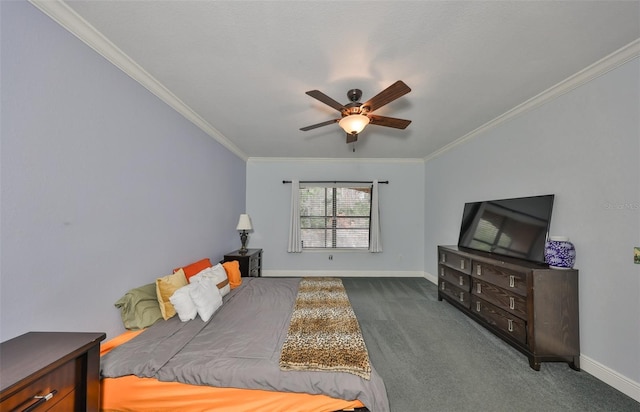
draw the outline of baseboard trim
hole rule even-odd
[[[432,283],[436,285],[438,285],[438,277],[428,272],[424,272],[423,276]]]
[[[605,383],[628,396],[637,401],[640,402],[640,383],[635,382],[598,362],[582,354],[580,355],[580,365],[582,370],[590,374]]]
[[[424,277],[424,272],[420,271],[343,271],[310,270],[262,270],[262,277]]]
[[[265,277],[320,277],[324,276],[335,277],[423,277],[434,284],[438,285],[438,277],[428,272],[414,271],[334,271],[312,270],[266,270],[261,274]],[[611,369],[586,356],[581,353],[580,360],[581,369],[610,386],[635,400],[640,402],[640,383],[635,382]]]
[[[637,401],[640,402],[640,383],[635,382],[628,378],[586,356],[582,354],[580,356],[580,366],[583,371],[591,375],[617,390]],[[437,277],[425,271],[424,277],[437,285],[439,281]]]
[[[611,369],[586,356],[581,353],[580,360],[581,369],[586,372],[617,390],[637,401],[640,402],[640,383],[635,382]],[[405,271],[401,272],[393,271],[381,271],[377,272],[361,271],[328,271],[306,271],[304,276],[323,276],[346,277],[423,277],[434,284],[438,285],[438,277],[428,272],[413,272]],[[300,271],[267,271],[265,276],[288,276],[295,277],[300,276]]]
[[[582,370],[637,401],[640,402],[640,383],[632,381],[632,380],[603,365],[596,361],[582,354],[580,356],[580,366]],[[424,277],[437,285],[438,283],[438,277],[426,272],[425,271]]]
[[[343,271],[301,270],[262,270],[262,277],[301,277],[305,276],[312,277],[320,277],[324,276],[339,277],[424,277],[432,283],[438,285],[438,277],[427,272],[417,271]]]

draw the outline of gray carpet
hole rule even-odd
[[[343,278],[343,282],[359,321],[372,363],[385,382],[392,412],[448,411],[493,412],[506,411],[531,412],[548,411],[589,411],[618,412],[629,411],[640,412],[640,403],[586,373],[572,370],[564,363],[543,363],[539,372],[532,370],[525,356],[509,346],[446,302],[437,302],[437,287],[424,278]]]

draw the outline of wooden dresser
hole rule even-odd
[[[0,411],[59,411],[63,412],[74,411],[98,411],[100,394],[99,367],[100,342],[105,339],[105,333],[45,332],[30,332],[0,344]]]
[[[262,272],[262,249],[248,249],[246,253],[243,254],[238,250],[232,252],[224,255],[223,262],[234,261],[239,261],[241,276],[246,277],[260,277]]]
[[[438,246],[438,300],[446,300],[527,356],[532,369],[539,370],[541,361],[567,361],[572,369],[579,370],[580,347],[579,342],[578,270],[564,270],[552,269],[545,265],[503,257],[497,258],[489,254],[461,250],[454,246]]]

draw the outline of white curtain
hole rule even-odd
[[[377,180],[374,180],[372,185],[371,204],[371,212],[370,235],[370,241],[369,252],[374,253],[382,252],[382,248],[380,228],[380,222],[378,198],[379,198],[378,193],[379,185]]]
[[[290,228],[288,246],[288,253],[298,253],[302,252],[302,248],[300,228],[299,194],[299,189],[300,185],[298,180],[292,180],[291,185],[291,197]]]

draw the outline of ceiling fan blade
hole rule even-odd
[[[351,143],[356,142],[358,138],[358,134],[354,134],[348,133],[346,135],[346,142],[347,144]]]
[[[335,123],[339,121],[341,119],[335,119],[331,120],[316,124],[300,128],[301,131],[306,131],[321,127]]]
[[[336,101],[318,90],[313,90],[305,92],[306,94],[335,109],[341,112],[346,109],[342,104]]]
[[[370,124],[375,125],[395,128],[400,129],[405,129],[411,122],[411,120],[408,120],[383,116],[375,115],[368,115],[370,120]]]
[[[410,92],[412,90],[403,82],[399,80],[366,102],[362,104],[362,108],[368,107],[368,113],[372,112],[381,107],[389,103]]]

